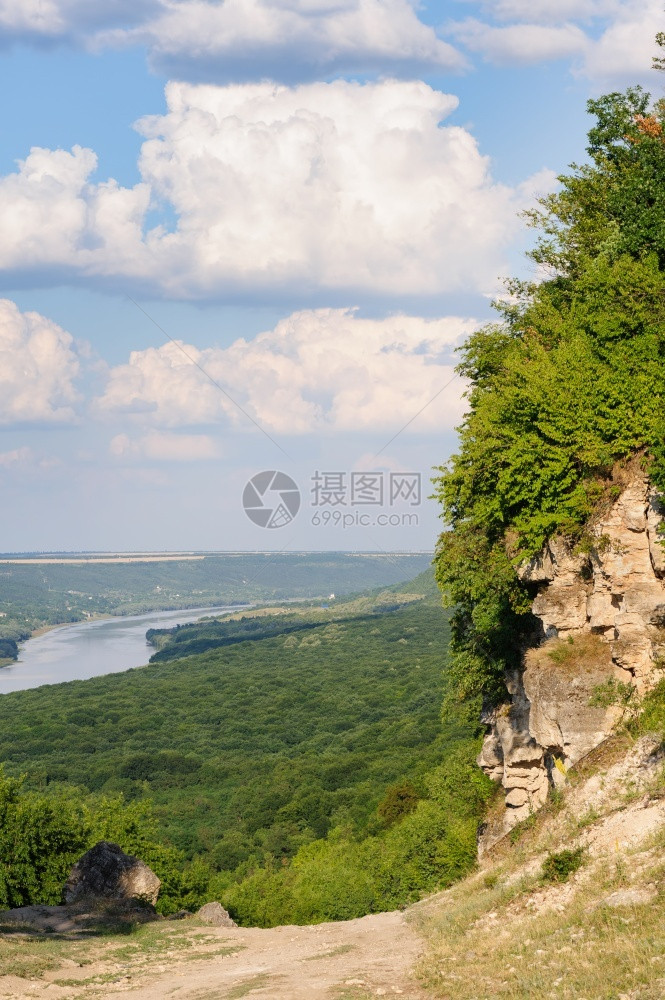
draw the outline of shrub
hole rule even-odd
[[[415,809],[420,797],[418,793],[409,781],[404,781],[389,787],[383,799],[376,810],[386,826],[391,826]]]
[[[543,882],[554,883],[563,883],[582,866],[584,854],[584,848],[565,849],[557,853],[550,853],[542,864],[541,878]]]

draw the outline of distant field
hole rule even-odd
[[[430,553],[379,553],[171,552],[20,552],[0,554],[0,639],[20,641],[44,626],[88,619],[93,616],[138,614],[150,611],[219,606],[239,603],[330,598],[398,584],[413,578],[430,566]]]

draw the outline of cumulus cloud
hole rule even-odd
[[[478,3],[467,1],[467,6],[475,9],[478,15],[448,25],[448,35],[469,50],[496,64],[535,63],[557,59],[569,59],[573,74],[588,78],[596,89],[640,81],[654,85],[651,63],[655,50],[654,36],[663,26],[662,0],[518,0],[495,0]]]
[[[46,45],[65,43],[98,50],[104,47],[142,45],[155,69],[171,77],[192,82],[221,82],[269,79],[291,83],[351,72],[420,76],[428,70],[460,70],[467,64],[464,49],[499,64],[515,61],[529,63],[568,57],[574,70],[600,83],[623,82],[628,76],[644,78],[650,65],[654,32],[662,28],[662,0],[457,0],[472,14],[469,20],[446,25],[446,35],[457,47],[419,18],[417,0],[110,0],[100,5],[81,0],[0,0],[0,46],[16,43]]]
[[[4,44],[12,42],[47,44],[60,41],[91,48],[138,44],[146,47],[154,67],[180,79],[215,81],[269,78],[284,81],[296,81],[351,70],[414,74],[426,68],[459,69],[464,65],[464,57],[418,18],[413,0],[197,0],[109,0],[101,5],[79,0],[0,0],[0,27]]]
[[[0,180],[0,266],[9,272],[31,272],[42,282],[47,275],[128,283],[164,296],[192,298],[310,296],[319,290],[387,294],[436,294],[452,290],[486,291],[506,269],[504,255],[519,229],[517,211],[525,205],[524,193],[493,182],[488,161],[467,129],[440,123],[457,106],[457,99],[414,80],[359,84],[340,80],[291,88],[264,83],[223,87],[170,83],[167,88],[168,113],[140,120],[137,127],[145,137],[139,163],[143,181],[129,190],[112,181],[95,184],[91,177],[97,162],[91,150],[56,151],[34,149],[15,173]],[[147,208],[158,203],[171,205],[178,221],[172,232],[158,226],[145,232]]]
[[[662,53],[658,50],[654,40],[656,33],[663,30],[665,23],[662,0],[632,0],[617,5],[616,14],[602,32],[587,48],[580,72],[595,82],[600,87],[625,85],[631,82],[642,81],[655,88],[662,89],[662,83],[650,69],[653,56]]]
[[[383,430],[404,424],[432,399],[410,430],[440,430],[453,427],[462,414],[462,383],[455,379],[451,349],[477,327],[474,320],[451,317],[440,319],[400,316],[383,319],[361,319],[351,309],[322,309],[297,312],[251,340],[238,339],[228,347],[201,350],[185,344],[186,356],[174,342],[155,349],[133,352],[128,363],[111,368],[106,391],[96,404],[97,414],[110,416],[131,415],[137,423],[171,428],[220,422],[251,431],[252,427],[243,410],[266,430],[283,435],[330,431]],[[227,397],[200,371],[200,367],[225,389]],[[122,436],[114,446],[121,451],[129,446]],[[452,379],[450,388],[436,395]]]
[[[131,438],[126,434],[116,435],[110,442],[109,451],[113,457],[126,461],[152,461],[161,462],[166,461],[189,462],[211,460],[219,457],[219,445],[210,435],[195,434],[180,434],[156,431],[151,431],[136,438]]]
[[[504,26],[493,26],[474,19],[470,19],[455,26],[455,36],[472,51],[482,53],[485,58],[494,63],[508,65],[536,63],[570,57],[586,52],[588,39],[584,31],[576,25],[568,24],[561,26],[527,23]]]
[[[189,80],[234,80],[269,79],[292,82],[342,72],[378,69],[392,74],[421,72],[426,68],[459,69],[465,64],[462,55],[419,19],[410,0],[226,0],[222,4],[191,0],[187,2],[164,2],[160,15],[133,30],[108,33],[104,40],[115,44],[137,42],[147,46],[154,66],[170,75]]]
[[[80,367],[72,336],[52,321],[35,312],[21,313],[15,303],[5,299],[0,299],[0,424],[5,425],[20,423],[60,423],[72,421],[75,416],[74,405],[80,397],[74,384]]]
[[[93,275],[111,269],[119,273],[147,267],[147,245],[143,238],[142,225],[150,200],[150,186],[141,183],[130,189],[122,188],[113,180],[97,184],[88,182],[97,165],[97,156],[90,150],[75,145],[71,152],[34,147],[24,161],[19,161],[19,170],[0,179],[0,225],[4,234],[0,249],[0,269],[11,272],[47,268],[63,274],[70,270]]]

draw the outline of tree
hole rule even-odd
[[[527,216],[540,235],[531,256],[547,277],[539,283],[511,282],[511,300],[497,305],[500,321],[476,332],[464,346],[459,371],[468,380],[468,413],[460,429],[460,450],[440,472],[435,485],[448,528],[440,538],[436,557],[437,578],[450,604],[457,606],[452,622],[455,671],[461,696],[480,696],[495,702],[505,697],[504,670],[519,663],[520,648],[535,623],[530,613],[532,593],[517,577],[515,565],[540,551],[545,541],[557,533],[579,541],[592,512],[611,495],[614,464],[641,451],[653,482],[665,488],[665,102],[655,102],[638,86],[587,103],[595,122],[588,135],[588,163],[559,178],[561,189],[541,200],[539,208]]]

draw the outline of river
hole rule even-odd
[[[0,668],[0,694],[56,683],[119,672],[146,664],[155,649],[147,644],[144,633],[150,628],[164,628],[195,621],[203,616],[239,610],[232,606],[174,611],[159,611],[146,614],[64,625],[28,640],[20,646],[19,659],[16,663]]]

